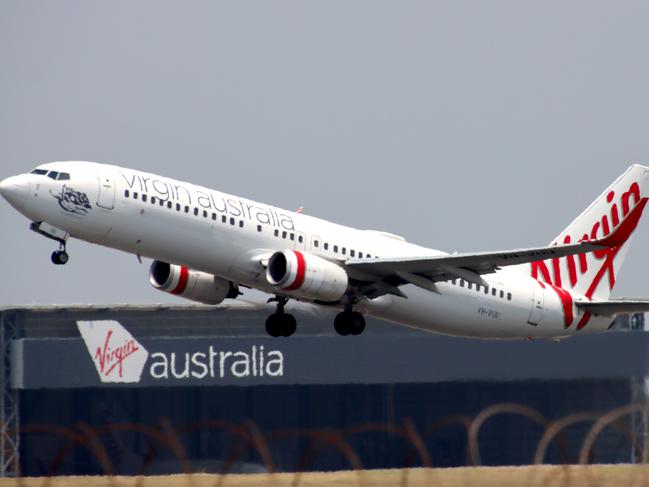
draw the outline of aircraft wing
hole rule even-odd
[[[349,259],[344,264],[351,278],[360,281],[375,284],[362,292],[370,297],[375,297],[386,293],[404,296],[397,288],[402,284],[411,283],[430,291],[436,292],[434,283],[459,278],[480,285],[487,285],[480,275],[493,273],[502,267],[567,256],[607,248],[597,241],[567,245],[543,247],[509,251],[472,253],[426,257],[383,258],[369,259]]]
[[[597,315],[612,316],[620,314],[629,314],[639,312],[649,312],[649,300],[621,299],[619,300],[593,301],[579,302],[575,303],[577,307],[583,310]]]
[[[643,198],[629,213],[625,219],[608,235],[604,238],[576,243],[507,251],[468,253],[448,255],[418,257],[359,259],[348,259],[344,264],[351,278],[366,284],[359,286],[360,292],[372,299],[386,293],[406,297],[398,288],[402,284],[410,283],[436,293],[435,282],[459,278],[481,285],[487,285],[480,275],[492,273],[505,266],[515,265],[557,258],[621,246],[628,238],[636,227],[647,200]]]

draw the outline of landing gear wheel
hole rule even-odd
[[[297,323],[295,318],[292,314],[283,313],[275,313],[270,315],[266,320],[265,327],[268,334],[273,337],[278,337],[282,336],[287,337],[292,335],[296,331]]]
[[[282,314],[282,336],[288,337],[295,333],[297,327],[297,323],[295,317],[290,314]]]
[[[265,327],[268,334],[273,337],[277,337],[282,336],[287,337],[292,335],[296,331],[297,325],[296,318],[292,315],[284,312],[284,308],[289,298],[282,296],[276,296],[268,300],[268,302],[276,302],[277,304],[276,312],[270,315],[266,320]]]
[[[344,311],[335,316],[334,327],[337,333],[343,336],[350,335],[359,335],[365,330],[365,320],[362,314],[358,312],[347,310],[349,311]]]
[[[272,337],[278,337],[282,335],[281,325],[281,321],[278,314],[275,313],[270,315],[267,319],[265,323],[265,328],[267,333]]]
[[[351,314],[352,315],[349,324],[350,335],[360,335],[364,330],[366,325],[365,320],[362,314],[358,312],[352,311]]]
[[[349,334],[349,331],[347,325],[347,316],[346,316],[348,312],[342,312],[337,314],[334,320],[334,327],[337,333],[342,336],[345,336]]]
[[[54,251],[51,256],[51,261],[56,265],[62,265],[66,264],[69,260],[69,256],[65,250],[60,250],[58,251]]]

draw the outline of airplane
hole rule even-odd
[[[30,229],[60,244],[50,257],[54,265],[68,262],[67,243],[71,237],[152,259],[148,280],[156,289],[203,304],[216,305],[241,294],[240,288],[253,288],[269,294],[276,307],[265,322],[265,330],[271,337],[290,336],[297,330],[296,318],[285,310],[288,300],[298,300],[337,310],[333,325],[339,335],[360,335],[365,328],[365,315],[434,333],[473,338],[500,339],[560,338],[608,330],[618,314],[649,311],[649,300],[610,299],[610,293],[648,199],[649,168],[633,164],[547,246],[515,250],[451,254],[409,243],[402,237],[385,232],[346,227],[299,212],[293,212],[207,188],[132,169],[91,162],[68,161],[41,164],[28,173],[9,177],[0,182],[0,194],[17,210],[31,221]]]

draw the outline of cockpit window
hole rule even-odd
[[[51,171],[46,175],[52,179],[57,180],[69,180],[70,178],[70,174],[68,173],[55,171]]]
[[[65,172],[51,171],[44,169],[38,169],[38,168],[31,171],[31,174],[46,175],[50,178],[54,180],[70,180],[70,174]]]

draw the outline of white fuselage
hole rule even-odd
[[[29,193],[24,202],[16,208],[33,221],[45,222],[69,233],[72,237],[162,261],[182,265],[269,293],[279,292],[266,281],[263,259],[275,251],[286,249],[302,250],[341,264],[349,258],[425,257],[445,254],[439,251],[411,244],[394,235],[346,227],[313,217],[273,207],[199,186],[117,166],[83,162],[52,163],[52,167],[70,174],[70,180],[58,181],[42,175],[28,174]],[[488,291],[460,279],[437,283],[438,294],[412,285],[401,286],[408,299],[391,295],[361,300],[353,309],[379,318],[428,331],[459,336],[490,338],[559,337],[607,329],[612,319],[593,316],[582,330],[564,326],[564,309],[557,295],[530,277],[529,264],[505,269],[481,277],[490,284]],[[92,210],[87,213],[65,210],[65,191],[86,194]],[[578,319],[580,311],[575,307],[574,314]]]

